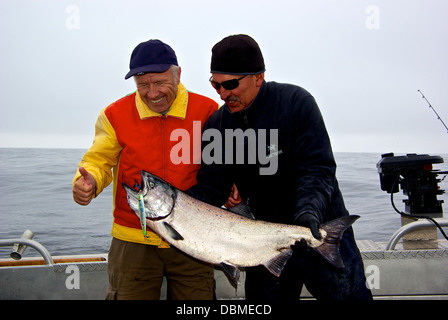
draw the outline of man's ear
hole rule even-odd
[[[255,75],[256,85],[257,87],[261,87],[262,84],[264,80],[264,73],[265,72],[261,73]]]

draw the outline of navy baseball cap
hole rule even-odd
[[[150,72],[153,73],[159,73],[164,72],[174,65],[178,66],[178,63],[176,55],[173,49],[168,45],[159,40],[149,40],[141,43],[133,50],[130,61],[130,71],[126,74],[125,79],[127,79],[135,75],[138,75]]]

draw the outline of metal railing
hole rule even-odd
[[[0,239],[0,246],[13,246],[13,249],[11,253],[11,258],[16,260],[20,260],[22,254],[25,250],[27,246],[31,247],[40,253],[47,265],[51,266],[55,265],[53,259],[49,252],[43,245],[36,241],[31,239],[34,234],[30,230],[26,230],[21,238],[9,239]]]
[[[419,221],[412,222],[403,226],[394,233],[390,239],[386,247],[386,250],[394,250],[396,245],[403,236],[413,231],[432,227],[436,227],[435,226],[431,221],[425,220],[417,220]],[[435,219],[440,226],[443,227],[448,227],[448,219]]]

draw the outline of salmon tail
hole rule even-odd
[[[354,215],[348,215],[332,220],[320,227],[327,233],[324,239],[322,244],[314,249],[319,252],[321,256],[331,264],[338,268],[344,268],[343,262],[339,252],[339,247],[340,241],[345,230],[351,226],[360,216]]]

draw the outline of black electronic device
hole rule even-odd
[[[444,162],[443,158],[439,156],[432,156],[425,154],[408,154],[404,156],[396,156],[392,153],[382,154],[382,159],[377,163],[377,167],[380,178],[381,189],[390,193],[397,193],[400,185],[403,192],[403,194],[408,196],[408,199],[402,200],[405,204],[405,212],[411,216],[418,217],[427,217],[438,218],[443,216],[443,211],[442,206],[443,200],[438,200],[437,196],[442,194],[446,191],[440,189],[438,183],[442,180],[437,177],[439,174],[446,173],[439,170],[433,170],[433,164],[439,164]]]

